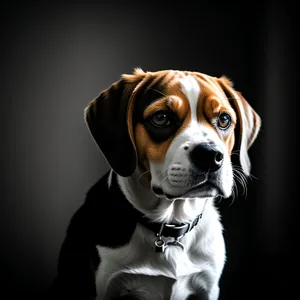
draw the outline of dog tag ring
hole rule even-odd
[[[155,252],[164,252],[164,251],[167,246],[165,240],[160,237],[156,240],[155,239],[154,245],[155,243]]]
[[[164,251],[167,246],[166,242],[165,241],[162,237],[162,232],[165,225],[165,223],[163,223],[160,228],[159,234],[158,232],[156,235],[158,238],[157,238],[154,243],[155,245],[155,252],[164,252]]]

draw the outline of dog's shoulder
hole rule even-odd
[[[84,203],[81,206],[74,214],[70,222],[68,229],[68,235],[76,236],[97,245],[115,248],[126,244],[129,242],[137,223],[137,212],[128,201],[122,193],[115,177],[114,176],[109,187],[108,182],[109,173],[107,173],[97,182],[90,188],[86,194]]]

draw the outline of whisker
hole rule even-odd
[[[166,171],[167,171],[169,167],[166,167],[164,170],[157,174],[157,176],[163,175],[162,174]]]
[[[150,170],[148,170],[144,172],[138,177],[137,181],[141,181],[140,180],[142,177],[143,176],[146,174],[150,172]]]
[[[216,202],[216,205],[219,205],[223,198],[222,196],[219,196]]]
[[[240,153],[240,150],[234,150],[230,153]]]
[[[232,199],[229,205],[230,206],[232,205],[235,200],[237,196],[237,186],[235,181],[233,182],[232,191]]]
[[[247,180],[244,175],[244,174],[237,170],[234,170],[234,174],[233,174],[236,179],[243,185],[243,184],[247,184]]]
[[[142,177],[143,176],[147,174],[148,173],[150,173],[150,170],[148,170],[144,172],[138,177],[137,181],[141,181],[140,180]],[[159,176],[165,172],[168,168],[167,166],[166,168],[156,175],[157,176]]]
[[[240,168],[236,166],[234,166],[233,169],[233,176],[234,180],[239,182],[240,183],[243,190],[243,194],[246,198],[247,196],[247,179],[246,175],[242,172]]]
[[[232,166],[234,167],[234,169],[238,170],[242,173],[244,177],[250,180],[251,180],[255,179],[258,180],[258,177],[257,177],[252,174],[247,175],[247,176],[245,175],[243,170],[242,167],[236,165]]]
[[[231,152],[231,156],[235,155],[239,155],[240,153],[240,151],[238,150],[233,151]]]
[[[159,187],[161,187],[162,183],[169,177],[167,176],[160,182]]]

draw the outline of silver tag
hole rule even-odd
[[[167,246],[166,242],[165,241],[165,240],[160,237],[161,238],[157,238],[159,239],[155,240],[154,245],[155,243],[155,252],[164,252],[164,251]]]

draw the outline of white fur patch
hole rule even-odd
[[[197,120],[197,109],[198,101],[200,93],[200,87],[196,79],[191,75],[188,75],[181,79],[180,78],[181,89],[182,91],[186,96],[190,103],[191,114],[192,120],[195,119]]]

